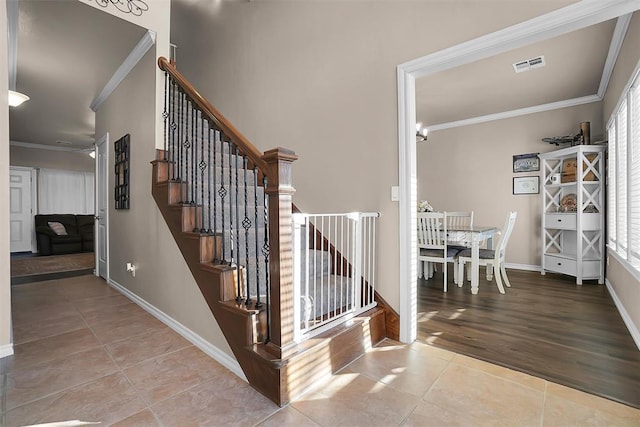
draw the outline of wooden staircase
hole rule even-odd
[[[292,196],[295,191],[291,182],[291,165],[297,158],[293,152],[280,148],[261,153],[206,100],[190,84],[166,58],[159,58],[158,65],[165,73],[165,148],[157,151],[153,166],[151,192],[193,276],[249,383],[257,390],[281,406],[302,394],[320,379],[341,369],[385,337],[398,339],[398,317],[377,294],[378,306],[299,344],[294,341],[293,265],[292,228]],[[249,272],[244,274],[238,254],[225,257],[225,245],[233,247],[233,241],[228,242],[230,232],[239,241],[241,231],[248,242],[249,224],[253,226],[253,236],[263,233],[264,247],[260,250],[265,280],[261,280],[256,267],[256,281],[250,287]],[[204,187],[222,205],[234,204],[236,216],[233,230],[227,224],[232,218],[216,220],[216,208],[211,209],[211,197],[204,198]],[[216,195],[222,182],[233,186],[235,180],[235,198]],[[252,202],[255,213],[253,220],[238,218],[238,206],[242,205],[245,213]],[[257,256],[259,243],[256,237],[253,254],[246,250],[244,260],[250,265],[251,256]],[[235,166],[235,179],[224,173],[225,168]],[[267,197],[269,202],[260,203],[263,210],[260,215],[257,208],[259,199]],[[253,187],[253,201],[247,201],[247,189]],[[246,295],[238,295],[243,287],[237,284],[246,284]],[[243,188],[244,197],[238,197],[238,188]],[[249,172],[253,175],[251,183],[246,179]],[[185,161],[191,161],[190,167],[184,167]],[[208,176],[213,171],[213,182]]]
[[[187,182],[168,179],[170,168],[174,167],[173,162],[167,160],[167,152],[158,149],[157,159],[153,161],[152,194],[194,278],[250,384],[257,390],[281,406],[300,395],[320,379],[337,371],[362,355],[366,350],[387,336],[384,307],[377,307],[350,321],[302,343],[289,345],[284,352],[281,345],[274,350],[273,342],[264,342],[266,324],[266,307],[258,308],[236,302],[237,269],[228,265],[214,262],[214,247],[221,244],[219,234],[194,232],[203,207],[180,203],[180,194]],[[271,332],[286,322],[291,306],[283,307],[279,304],[271,304],[272,313]],[[276,330],[275,336],[283,337],[281,332]],[[285,312],[273,312],[278,307]],[[271,287],[279,281],[273,280]],[[272,272],[276,272],[272,265]]]

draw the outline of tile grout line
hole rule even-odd
[[[549,382],[545,380],[545,387],[543,397],[542,411],[541,414],[540,427],[544,427],[544,417],[546,409],[547,391]]]

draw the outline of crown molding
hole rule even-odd
[[[9,90],[16,90],[17,70],[18,29],[19,13],[18,0],[6,0],[7,18],[7,30],[8,50],[7,54],[8,68],[8,86]]]
[[[431,126],[427,126],[430,132],[483,123],[491,121],[499,120],[526,115],[570,107],[591,103],[598,102],[603,99],[599,96],[595,94],[591,95],[570,99],[513,110],[481,116],[450,122],[435,125]]]
[[[126,77],[128,74],[137,64],[147,52],[155,43],[156,35],[156,31],[148,30],[138,43],[132,50],[128,56],[115,72],[111,78],[107,83],[99,95],[94,99],[90,105],[91,110],[96,112],[103,103]]]
[[[404,63],[399,65],[402,69],[417,78],[483,59],[507,51],[574,31],[631,13],[640,8],[640,0],[614,0],[606,1],[584,0],[566,7],[532,19],[477,38]]]
[[[592,95],[550,103],[513,110],[450,122],[425,126],[431,131],[435,131],[447,129],[509,118],[529,114],[542,112],[600,101],[603,99],[627,31],[633,14],[628,12],[628,14],[618,17],[611,41],[597,93]]]
[[[93,151],[95,149],[93,145],[85,148],[76,148],[70,147],[49,145],[43,144],[32,143],[10,140],[10,146],[23,147],[21,148],[37,149],[53,151],[72,152],[80,152],[80,153]]]
[[[601,79],[597,93],[599,97],[603,98],[605,94],[616,62],[627,32],[633,14],[631,13],[618,17],[616,24],[603,70]]]

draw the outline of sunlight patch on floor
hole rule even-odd
[[[463,308],[456,310],[456,312],[452,314],[449,318],[449,320],[454,320],[460,317],[460,316],[467,310]]]
[[[418,313],[418,322],[426,322],[438,315],[439,311],[431,311],[429,312],[424,312]]]

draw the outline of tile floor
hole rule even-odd
[[[18,426],[74,420],[121,426],[339,426],[585,426],[640,426],[640,411],[511,370],[422,344],[403,345],[387,340],[303,397],[284,408],[279,408],[191,344],[99,279],[90,275],[58,280],[14,286],[12,290],[15,355],[0,360],[1,426]]]

